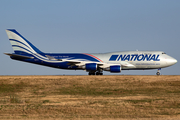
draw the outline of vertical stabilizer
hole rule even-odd
[[[6,32],[7,34],[13,49],[16,54],[26,53],[30,54],[39,53],[43,53],[31,43],[27,40],[14,29],[7,29]]]

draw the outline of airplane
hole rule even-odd
[[[157,69],[157,71],[156,75],[160,75],[160,71],[162,67],[163,68],[168,67],[177,63],[177,60],[172,57],[161,51],[124,51],[120,52],[98,53],[93,54],[85,53],[45,53],[41,51],[26,39],[14,29],[7,29],[6,32],[11,44],[14,51],[14,53],[3,53],[11,57],[11,59],[41,65],[60,69],[77,70],[84,70],[90,73],[88,74],[91,75],[103,75],[103,71],[108,71],[112,73],[120,73],[122,69],[123,70],[140,70]]]

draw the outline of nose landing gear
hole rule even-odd
[[[156,74],[157,75],[158,75],[159,77],[160,73],[161,68],[159,68]]]

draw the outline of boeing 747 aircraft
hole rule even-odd
[[[78,53],[45,53],[41,51],[26,39],[14,29],[7,29],[6,31],[11,44],[14,51],[14,53],[5,53],[3,54],[9,55],[11,59],[27,62],[46,66],[51,67],[62,69],[77,70],[84,70],[90,73],[88,74],[91,75],[103,75],[103,71],[108,71],[114,73],[120,73],[122,69],[123,70],[139,70],[156,69],[158,70],[156,74],[160,76],[160,72],[161,68],[163,68],[168,67],[177,63],[177,60],[169,56],[165,53],[161,51],[132,51],[114,52],[98,54]]]

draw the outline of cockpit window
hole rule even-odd
[[[167,54],[163,52],[162,54]]]

